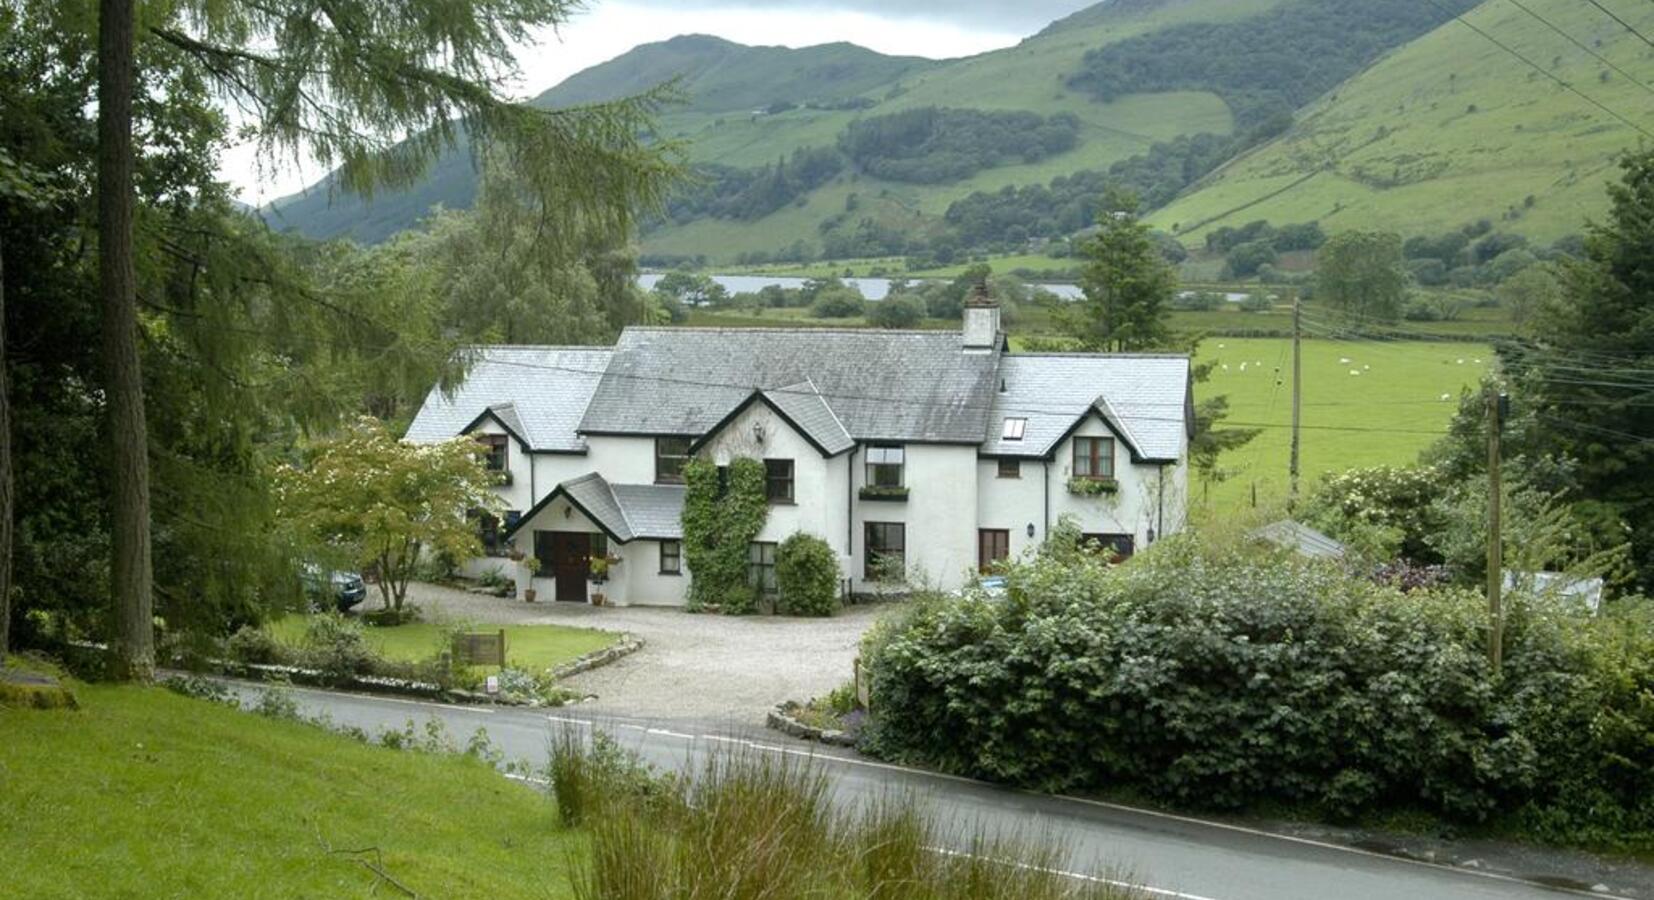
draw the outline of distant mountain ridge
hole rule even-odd
[[[1352,0],[1112,0],[1071,14],[1012,47],[951,61],[889,56],[844,42],[801,48],[747,46],[704,34],[647,44],[572,76],[531,101],[552,108],[633,95],[674,79],[685,100],[661,113],[658,133],[685,143],[693,161],[716,173],[642,236],[645,254],[656,259],[696,258],[718,263],[928,252],[985,229],[959,231],[949,218],[966,197],[979,207],[1004,189],[1056,190],[1123,175],[1161,204],[1152,221],[1195,242],[1206,228],[1266,217],[1279,223],[1324,220],[1333,231],[1375,222],[1410,233],[1483,217],[1505,217],[1505,229],[1545,235],[1576,230],[1602,192],[1554,185],[1559,167],[1577,182],[1632,143],[1629,130],[1557,90],[1532,90],[1534,75],[1446,17],[1475,0],[1448,0],[1435,20],[1398,30],[1388,8],[1366,14]],[[1253,118],[1237,136],[1233,85],[1174,72],[1144,78],[1128,59],[1130,53],[1223,53],[1223,34],[1255,34],[1266,20],[1321,29],[1315,36],[1325,46],[1328,21],[1352,29],[1350,44],[1379,59],[1355,58],[1348,82],[1298,108]],[[272,224],[318,238],[348,237],[374,243],[413,225],[435,206],[468,207],[477,185],[469,153],[460,151],[441,159],[427,179],[409,190],[378,195],[371,204],[319,188],[277,201],[264,210]],[[1593,89],[1617,94],[1631,87],[1603,75],[1600,83],[1582,53],[1492,0],[1472,17]],[[1028,117],[1028,130],[1073,128],[1073,138],[1016,153],[957,145],[970,130],[924,130],[926,123],[971,123],[1003,129],[1010,113]],[[1489,131],[1471,116],[1447,117],[1450,102],[1477,109],[1471,89],[1485,94],[1485,107],[1573,122],[1579,127],[1530,147],[1514,118]],[[831,159],[858,122],[897,143],[902,166],[871,167],[857,158]],[[1240,87],[1253,83],[1269,57],[1254,44],[1203,70],[1220,74],[1236,65]],[[1627,66],[1646,65],[1612,29],[1593,22],[1579,33]],[[1466,201],[1421,211],[1418,206],[1468,172],[1478,181]],[[1057,223],[1048,217],[1004,236],[1008,246],[1050,233]],[[1572,23],[1562,0],[1529,0],[1541,12]],[[1129,87],[1098,101],[1094,71]],[[1654,4],[1627,16],[1654,29]],[[1362,134],[1381,144],[1403,142],[1392,154],[1378,154]],[[1441,113],[1439,129],[1422,128],[1423,112]],[[1474,152],[1450,153],[1440,143],[1475,144]],[[1434,108],[1408,99],[1435,93]],[[1076,194],[1069,209],[1094,202]]]

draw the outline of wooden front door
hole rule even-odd
[[[591,537],[586,532],[543,532],[536,532],[536,555],[547,567],[547,574],[555,580],[555,601],[587,603],[587,583],[590,572]]]

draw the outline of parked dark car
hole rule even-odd
[[[354,572],[324,569],[315,563],[304,563],[300,570],[300,578],[305,594],[313,609],[321,609],[330,600],[337,611],[346,612],[363,602],[368,594],[366,584],[361,574]]]

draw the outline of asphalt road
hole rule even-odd
[[[807,758],[833,775],[837,800],[850,804],[895,793],[912,793],[929,803],[943,821],[966,833],[979,826],[998,833],[1050,834],[1072,849],[1073,871],[1094,877],[1130,882],[1152,897],[1174,900],[1393,900],[1522,900],[1574,896],[1647,897],[1637,886],[1609,885],[1608,892],[1553,888],[1501,874],[1434,865],[1231,825],[1077,799],[1032,794],[867,760],[847,752],[833,752],[764,731],[730,731],[728,726],[696,728],[679,721],[660,723],[582,712],[577,708],[538,710],[455,706],[372,696],[294,689],[294,696],[307,715],[325,714],[339,725],[355,725],[372,733],[438,717],[461,742],[481,727],[507,758],[542,764],[556,730],[603,728],[661,770],[694,767],[702,754],[734,748]],[[237,683],[231,686],[245,697],[255,696],[261,688]]]

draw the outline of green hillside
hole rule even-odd
[[[1392,54],[1358,76],[1300,111],[1292,131],[1227,166],[1157,213],[1151,220],[1195,243],[1209,228],[1261,219],[1282,222],[1318,220],[1326,229],[1385,228],[1408,234],[1438,232],[1484,217],[1497,221],[1497,228],[1545,241],[1579,230],[1584,219],[1603,210],[1604,184],[1614,176],[1614,157],[1637,142],[1639,134],[1459,23],[1450,22]],[[1654,131],[1650,94],[1513,4],[1489,1],[1466,16],[1467,20],[1596,100]],[[1523,4],[1644,83],[1654,82],[1654,50],[1595,9],[1566,0],[1526,0]],[[1609,6],[1645,35],[1654,31],[1654,3],[1620,3]]]
[[[821,218],[841,212],[851,192],[869,203],[858,215],[908,229],[939,217],[953,200],[978,190],[1042,181],[1077,170],[1107,165],[1184,133],[1227,133],[1233,125],[1227,107],[1216,95],[1200,92],[1130,96],[1102,104],[1064,84],[1088,50],[1183,22],[1235,20],[1277,6],[1282,0],[1115,0],[1059,23],[1013,47],[963,59],[939,62],[883,55],[845,43],[797,49],[743,46],[710,36],[686,36],[638,48],[578,74],[535,99],[536,105],[563,106],[634,94],[676,77],[686,102],[667,109],[659,121],[661,135],[688,141],[691,159],[738,167],[760,167],[803,147],[831,147],[851,121],[928,106],[1075,115],[1080,121],[1080,142],[1076,149],[1032,163],[989,168],[957,183],[921,186],[845,176],[806,200],[811,216],[779,214],[758,222],[708,221],[656,230],[644,240],[647,252],[701,254],[726,261],[748,250],[771,250],[800,239],[818,249]],[[267,213],[275,224],[318,238],[349,236],[372,243],[410,225],[431,206],[468,207],[474,195],[476,178],[468,152],[446,156],[428,180],[411,190],[383,193],[367,204],[352,196],[330,196],[325,184],[272,204]],[[797,107],[770,113],[768,109],[792,103]]]

